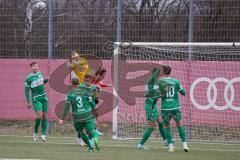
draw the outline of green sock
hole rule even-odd
[[[84,144],[88,144],[86,145],[91,149],[93,149],[90,143],[88,136],[84,133],[80,133],[82,140],[86,143]]]
[[[93,130],[89,136],[91,138],[97,139],[99,137],[96,131],[97,130]]]
[[[165,132],[166,138],[168,142],[168,144],[171,144],[172,142],[172,138],[170,128],[165,128]]]
[[[186,142],[186,135],[185,128],[182,126],[178,126],[179,135],[182,141],[182,142]]]
[[[42,119],[36,118],[34,122],[34,133],[38,133],[38,130],[41,120]]]
[[[159,130],[161,135],[164,141],[165,140],[166,140],[165,128],[164,127],[163,122],[159,122],[161,123],[158,123]]]
[[[154,130],[154,128],[147,128],[147,129],[144,134],[140,142],[141,145],[143,145],[148,139],[151,135]]]
[[[79,132],[77,132],[77,137],[80,138],[81,138],[81,133]]]
[[[91,140],[93,138],[92,134],[88,134],[88,138]]]
[[[47,119],[43,118],[45,119],[42,119],[41,125],[42,129],[42,135],[46,135],[47,125]]]

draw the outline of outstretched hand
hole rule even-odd
[[[63,120],[59,119],[58,121],[58,125],[61,126],[63,125]]]
[[[31,102],[27,104],[27,108],[29,109],[32,108],[32,103]]]

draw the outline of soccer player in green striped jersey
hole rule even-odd
[[[156,83],[160,75],[160,68],[154,68],[151,76],[147,83],[145,97],[145,103],[146,119],[148,122],[148,127],[143,136],[140,142],[137,147],[139,149],[148,149],[144,147],[144,145],[145,143],[151,135],[154,130],[154,128],[158,125],[159,130],[162,137],[164,141],[164,143],[166,139],[164,126],[159,115],[157,103],[158,98],[161,96],[161,93],[157,93],[157,88],[155,87],[155,83]]]
[[[161,92],[164,93],[161,98],[161,115],[165,126],[165,130],[166,136],[169,146],[169,150],[170,152],[174,152],[174,148],[169,124],[172,118],[175,120],[179,133],[179,135],[182,141],[184,151],[187,152],[189,151],[186,141],[186,137],[185,128],[181,125],[182,115],[180,110],[179,93],[184,96],[186,95],[186,92],[183,87],[178,80],[170,77],[171,71],[171,67],[169,66],[163,66],[163,73],[164,75],[156,84]]]
[[[25,81],[25,94],[27,103],[27,107],[30,108],[33,106],[33,108],[36,114],[36,118],[34,122],[34,133],[33,138],[36,143],[38,140],[38,129],[41,122],[42,131],[41,140],[42,138],[43,142],[46,142],[46,138],[47,122],[46,115],[48,111],[48,99],[46,95],[44,84],[48,83],[48,79],[43,79],[43,77],[42,73],[38,71],[38,67],[39,69],[37,62],[32,62],[30,65],[32,69],[32,73],[30,73],[27,77]],[[29,90],[31,90],[32,96],[31,100],[30,101]]]
[[[70,107],[72,107],[73,124],[76,131],[77,132],[81,135],[82,140],[86,143],[89,148],[89,152],[93,150],[93,148],[87,135],[85,134],[84,129],[93,137],[95,146],[97,150],[101,150],[100,149],[98,142],[98,135],[95,130],[95,116],[96,108],[95,110],[96,105],[91,95],[89,96],[88,92],[87,92],[79,87],[79,81],[77,78],[73,78],[72,81],[73,89],[67,94],[66,99],[64,110],[64,111],[60,120],[59,121],[59,125],[61,126],[66,115],[69,111]],[[85,83],[89,82],[90,85],[90,79],[86,81],[86,75],[84,78]],[[85,85],[88,86],[88,84]]]
[[[94,94],[95,95],[97,91],[97,89],[95,85],[92,85],[90,84],[91,76],[90,74],[85,74],[83,78],[83,80],[88,80],[83,82],[85,83],[80,83],[79,88],[82,93],[89,96],[90,97],[92,97],[95,102],[95,98]],[[84,146],[86,145],[82,139],[81,136],[80,132],[78,132],[77,137],[77,141],[79,145],[83,147]],[[89,139],[92,141],[90,141],[93,146],[94,144],[92,140],[92,136],[91,134],[87,134],[89,135]]]

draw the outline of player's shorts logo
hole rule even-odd
[[[213,79],[213,80],[206,77],[202,77],[197,79],[192,83],[190,90],[190,99],[193,105],[197,108],[201,110],[207,110],[211,108],[211,107],[217,110],[222,110],[231,109],[235,111],[240,111],[240,106],[234,106],[233,103],[235,96],[235,90],[233,84],[237,82],[240,82],[240,77],[237,77],[230,80],[226,79],[227,78],[220,77]],[[206,82],[209,84],[207,88],[207,96],[208,104],[206,105],[199,104],[197,101],[198,100],[194,98],[194,90],[197,85],[201,85],[200,82]],[[225,105],[221,106],[220,106],[216,104],[218,93],[218,91],[216,85],[217,82],[222,82],[226,84],[224,90],[224,97]]]

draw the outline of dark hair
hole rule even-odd
[[[72,85],[79,85],[79,79],[75,77],[74,78],[73,77],[71,81]]]
[[[171,73],[171,67],[166,65],[167,66],[163,66],[163,73],[166,75],[170,75]]]
[[[106,73],[106,69],[104,67],[100,67],[96,70],[95,75],[95,76],[100,75],[104,75]]]
[[[32,65],[38,64],[38,63],[34,61],[30,63],[30,67],[34,66]]]
[[[86,78],[92,78],[92,75],[89,74],[85,74],[84,76],[84,80]]]

